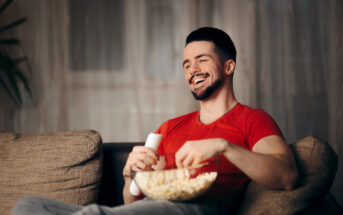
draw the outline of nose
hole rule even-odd
[[[200,72],[200,68],[197,62],[195,62],[191,64],[190,70],[189,70],[191,75],[193,76],[195,73]]]

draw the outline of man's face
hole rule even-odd
[[[224,77],[224,68],[222,63],[218,54],[215,50],[215,46],[212,42],[206,41],[197,41],[189,43],[184,49],[183,58],[183,67],[185,71],[185,78],[196,100],[203,100],[211,96],[222,84]]]

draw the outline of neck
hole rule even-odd
[[[205,100],[200,101],[200,121],[205,124],[209,124],[217,120],[218,119],[233,108],[237,103],[237,101],[234,95],[232,84],[230,83],[225,82],[221,87],[208,98]]]

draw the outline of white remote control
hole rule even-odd
[[[145,144],[145,146],[150,148],[154,150],[155,151],[157,150],[161,141],[162,137],[162,135],[160,134],[150,133],[147,138]],[[138,187],[134,181],[132,181],[130,185],[130,193],[135,196],[139,196],[141,193],[140,189]]]

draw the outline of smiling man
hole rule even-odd
[[[215,52],[216,49],[214,44],[210,42],[204,41],[200,41],[187,45],[184,51],[184,59],[183,66],[186,73],[186,80],[190,86],[193,96],[198,100],[204,100],[211,96],[223,83],[224,79],[224,73],[214,74],[210,75],[209,71],[223,71],[223,66],[220,57]],[[211,66],[215,68],[199,68],[207,62],[207,66]],[[191,68],[192,64],[191,57],[196,62],[193,66],[197,68]],[[206,87],[206,81],[209,82]],[[210,60],[212,64],[208,64]]]
[[[168,161],[164,168],[183,167],[195,165],[211,157],[220,155],[221,166],[217,180],[205,197],[197,204],[186,204],[182,206],[184,214],[191,214],[195,207],[204,215],[209,208],[213,214],[232,211],[239,200],[249,180],[253,180],[270,188],[290,190],[294,188],[298,175],[292,152],[286,143],[279,128],[272,118],[263,110],[251,108],[238,102],[235,97],[233,87],[233,76],[236,65],[236,49],[230,37],[224,32],[215,28],[206,27],[195,30],[187,37],[183,55],[183,67],[185,71],[185,79],[195,99],[199,100],[201,110],[169,120],[161,125],[157,132],[163,135],[162,141],[157,153],[147,147],[135,147],[130,155],[124,170],[126,185],[124,189],[124,197],[126,204],[140,199],[130,194],[128,186],[132,180],[129,174],[131,168],[143,170],[150,169],[150,164],[159,164],[158,156],[175,153],[175,161]]]
[[[74,206],[36,197],[27,197],[18,202],[11,214],[31,214],[24,212],[31,211],[35,214],[40,212],[44,214],[69,214],[141,214],[146,215],[185,214],[230,214],[235,210],[249,180],[253,180],[270,188],[290,190],[294,188],[298,175],[296,165],[291,150],[285,141],[279,128],[272,118],[263,110],[251,108],[238,102],[234,95],[233,84],[233,76],[236,65],[236,49],[230,37],[224,32],[218,29],[206,27],[195,30],[187,37],[183,55],[183,64],[186,82],[195,98],[200,101],[200,110],[167,121],[160,126],[156,132],[164,135],[157,152],[147,147],[141,146],[134,147],[127,160],[123,173],[125,184],[123,191],[124,200],[126,205],[113,208],[104,206],[94,205],[83,207]],[[192,166],[215,156],[220,156],[221,165],[218,176],[214,184],[206,195],[196,200],[185,202],[173,202],[161,200],[154,200],[132,195],[129,188],[132,181],[131,169],[140,170],[150,170],[154,168],[171,168]],[[165,154],[175,153],[175,159],[169,160],[162,159]],[[56,213],[51,212],[52,207]]]

